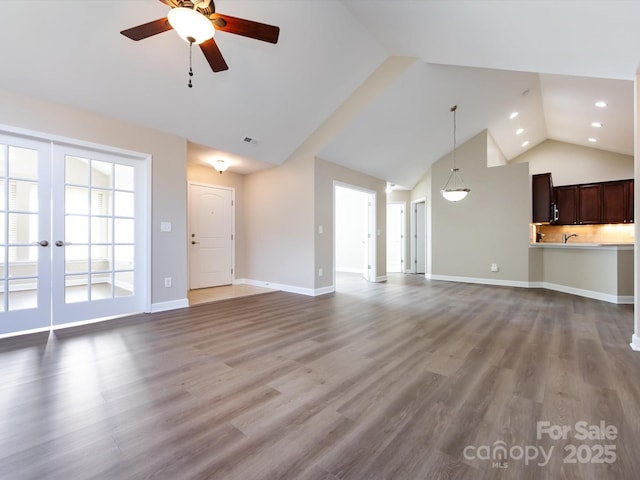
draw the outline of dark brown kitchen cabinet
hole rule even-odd
[[[555,210],[554,193],[551,173],[537,174],[532,176],[532,195],[533,199],[532,204],[533,209],[532,214],[532,221],[535,223],[546,223],[555,221]]]
[[[558,211],[557,215],[557,219],[555,223],[565,225],[572,225],[578,223],[578,186],[561,186],[559,187],[555,187],[555,198]]]
[[[533,211],[533,223],[552,223],[560,225],[634,223],[634,179],[573,185],[566,185],[554,187],[550,173],[532,175]]]
[[[601,183],[594,184],[578,185],[578,224],[597,224],[602,223],[601,212]]]
[[[602,184],[602,219],[603,223],[632,223],[634,214],[633,199],[634,184],[632,180],[625,180],[621,181],[607,182]]]
[[[634,180],[628,180],[627,207],[628,205],[627,212],[627,223],[634,223]]]

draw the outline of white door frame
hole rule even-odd
[[[377,237],[376,233],[377,229],[377,191],[334,180],[333,185],[333,250],[332,254],[333,260],[333,272],[334,286],[335,288],[336,268],[336,186],[357,191],[364,193],[368,195],[368,244],[367,248],[368,252],[368,274],[364,276],[369,282],[377,282]]]
[[[138,269],[144,278],[140,283],[140,295],[143,300],[142,310],[146,313],[151,312],[151,283],[152,279],[151,264],[151,247],[152,217],[151,213],[152,197],[152,158],[151,154],[90,142],[34,130],[15,127],[10,125],[0,124],[0,133],[9,136],[16,136],[34,140],[47,142],[51,144],[66,145],[74,147],[89,149],[114,155],[128,157],[143,162],[142,169],[145,173],[144,187],[145,193],[138,198],[142,202],[141,209],[146,220],[142,220],[141,240],[145,254],[138,258]],[[12,332],[0,335],[0,337],[30,332],[43,331],[80,324],[96,322],[102,319],[91,319],[60,325],[49,325],[44,327],[21,331]],[[51,161],[54,156],[51,151]]]
[[[427,253],[428,249],[427,242],[427,218],[426,197],[422,197],[411,201],[411,253],[412,255],[410,272],[416,274],[417,272],[417,251],[418,247],[417,240],[417,204],[425,203],[424,216],[425,231],[423,232],[425,237],[425,250],[424,254],[425,258],[425,276],[427,272]]]
[[[231,218],[231,266],[232,270],[231,279],[233,285],[235,282],[236,269],[235,264],[235,202],[235,188],[225,186],[196,182],[188,181],[187,196],[187,226],[187,245],[190,246],[191,236],[191,199],[190,190],[192,186],[198,186],[208,188],[212,188],[230,191],[232,199]],[[191,261],[191,248],[187,247],[187,251],[188,255],[187,259],[188,273],[188,289],[191,290],[191,273],[190,269]]]

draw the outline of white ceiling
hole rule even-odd
[[[320,157],[406,187],[412,187],[432,164],[453,147],[451,106],[457,104],[458,144],[487,128],[508,160],[548,138],[633,155],[633,80],[640,61],[640,30],[635,24],[640,16],[640,2],[635,1],[419,0],[220,0],[215,3],[218,12],[280,26],[280,41],[275,45],[221,32],[215,37],[230,70],[213,74],[198,48],[193,50],[194,88],[187,88],[189,48],[173,31],[135,42],[119,34],[121,30],[165,16],[169,8],[158,0],[3,0],[0,18],[1,88],[103,114],[190,139],[195,161],[204,161],[213,156],[228,156],[236,172],[245,173],[282,163],[353,94],[390,55],[418,57],[406,71],[359,112],[319,153]],[[595,100],[607,100],[607,109],[594,108]],[[521,112],[515,121],[507,118],[513,110]],[[590,124],[600,120],[605,127],[595,130]],[[247,136],[258,140],[254,145],[242,141]]]

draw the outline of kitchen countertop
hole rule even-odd
[[[605,249],[618,250],[634,250],[634,243],[586,243],[572,242],[562,243],[540,242],[537,243],[531,243],[529,248],[559,248],[582,249],[596,249],[601,250]]]

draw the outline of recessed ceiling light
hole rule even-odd
[[[511,120],[515,119],[518,115],[519,113],[516,111],[515,111],[511,113],[509,117]]]
[[[529,141],[524,141],[521,145],[522,147],[526,147],[529,143]]]
[[[598,128],[602,128],[603,126],[603,124],[599,122],[593,122],[591,125],[594,127]]]
[[[518,128],[520,129],[517,129],[515,133],[517,134],[515,135],[519,135],[521,134],[525,131],[524,130],[523,128]]]
[[[589,140],[588,141],[592,143],[596,143],[597,141],[598,140],[592,137],[591,137],[587,139]]]
[[[595,103],[595,106],[601,108],[607,107],[607,103],[603,101],[599,101]]]

